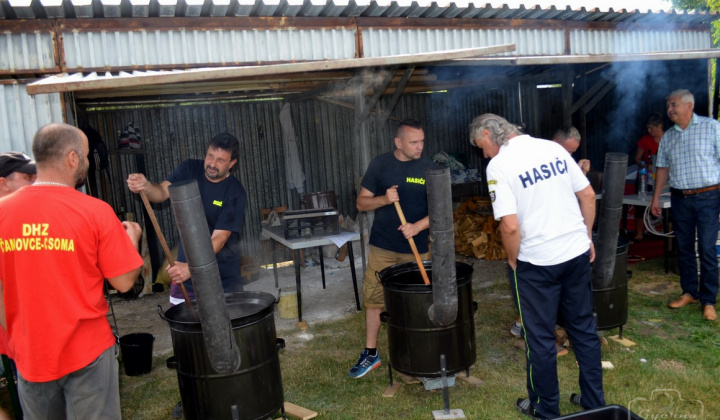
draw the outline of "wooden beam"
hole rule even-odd
[[[608,83],[609,83],[609,79],[604,75],[576,102],[570,107],[569,112],[571,115],[573,114],[584,105],[593,97]]]
[[[582,112],[585,114],[589,113],[601,99],[602,99],[616,86],[615,82],[610,81],[609,83],[602,88],[600,92],[596,95],[582,108]]]
[[[218,68],[203,68],[178,71],[136,72],[128,73],[122,72],[116,76],[108,72],[102,74],[94,73],[89,75],[77,74],[70,75],[66,74],[51,76],[25,86],[27,93],[32,95],[43,93],[68,92],[80,90],[113,89],[160,84],[194,82],[252,76],[298,73],[369,67],[383,67],[397,65],[421,63],[435,63],[470,57],[514,51],[515,43],[497,46],[401,55],[367,58],[359,58],[278,64],[262,66],[253,66]]]
[[[405,70],[403,75],[395,90],[386,110],[381,113],[379,124],[379,128],[382,129],[387,122],[388,118],[398,101],[402,92],[404,91],[407,84],[414,71],[414,66]]]
[[[363,111],[358,117],[358,120],[356,120],[356,124],[364,122],[367,118],[369,114],[377,104],[381,96],[390,83],[397,69],[397,65],[387,72],[387,73],[381,82],[372,87],[375,91],[367,106]]]

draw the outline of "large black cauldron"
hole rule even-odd
[[[169,323],[173,345],[184,419],[189,420],[249,420],[264,419],[281,410],[284,402],[278,351],[279,345],[277,340],[273,314],[274,297],[268,293],[258,292],[239,292],[225,295],[227,310],[231,321],[233,333],[241,353],[240,369],[230,374],[220,374],[212,368],[208,356],[201,326],[184,303],[169,309],[161,317]]]
[[[444,354],[446,358],[446,374],[451,375],[469,368],[476,360],[475,331],[474,327],[471,277],[473,271],[472,266],[456,261],[458,310],[456,320],[446,327],[436,327],[428,317],[428,309],[433,303],[432,285],[424,285],[416,262],[393,265],[383,270],[379,274],[384,289],[385,311],[381,315],[381,320],[387,324],[390,360],[391,366],[398,371],[412,376],[432,378],[441,376],[440,356]],[[432,263],[425,260],[424,265],[429,277],[432,277]]]

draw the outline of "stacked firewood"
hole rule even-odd
[[[507,259],[503,246],[498,222],[494,220],[490,198],[476,196],[462,203],[454,212],[455,249],[457,253],[479,259],[496,260]]]

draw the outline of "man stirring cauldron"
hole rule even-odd
[[[405,120],[398,126],[394,142],[396,150],[375,157],[370,163],[362,180],[362,187],[357,199],[356,206],[359,211],[376,211],[371,232],[367,266],[364,279],[364,303],[366,310],[366,348],[362,351],[359,359],[349,372],[350,377],[359,378],[381,365],[377,347],[378,335],[381,327],[380,314],[384,306],[384,290],[378,279],[378,273],[384,269],[395,264],[414,261],[408,238],[415,238],[418,251],[423,260],[428,259],[428,233],[429,223],[426,186],[425,185],[425,170],[434,165],[430,158],[422,158],[425,136],[420,123],[413,120]],[[398,213],[394,207],[394,202],[399,202],[404,210],[407,224],[401,225]]]
[[[221,133],[211,139],[204,161],[193,159],[184,161],[174,170],[172,174],[159,184],[149,182],[143,174],[130,174],[127,180],[128,189],[135,193],[146,192],[149,201],[159,203],[169,199],[169,186],[173,183],[188,180],[197,181],[207,221],[223,287],[224,293],[241,292],[243,288],[240,278],[241,257],[240,246],[240,236],[244,220],[247,197],[244,187],[230,172],[239,159],[239,141],[229,133]],[[194,298],[194,293],[184,250],[181,242],[178,249],[178,256],[175,265],[166,269],[172,281],[170,303],[176,306],[184,301],[179,283],[184,283],[190,298]],[[179,402],[172,411],[172,418],[182,418],[182,406]]]
[[[0,323],[8,329],[10,352],[17,364],[19,397],[25,419],[121,419],[116,339],[107,320],[108,307],[103,289],[105,278],[118,291],[125,292],[133,286],[143,263],[137,249],[142,230],[137,223],[120,221],[107,203],[75,190],[84,184],[89,166],[87,137],[78,129],[69,125],[55,123],[40,128],[34,137],[32,148],[37,168],[37,182],[0,199]]]
[[[519,398],[515,404],[516,408],[529,417],[542,419],[560,417],[555,338],[554,332],[558,311],[566,321],[565,327],[571,339],[580,370],[580,394],[571,394],[571,402],[589,409],[605,406],[602,383],[601,352],[593,312],[590,264],[594,258],[591,230],[595,215],[595,194],[587,179],[566,150],[556,143],[538,139],[520,133],[519,129],[503,118],[493,114],[484,114],[472,120],[470,143],[483,149],[484,157],[492,159],[487,166],[487,180],[495,218],[499,220],[503,244],[508,257],[509,272],[521,320],[526,346],[527,386],[529,398]]]
[[[245,190],[240,182],[230,171],[238,161],[239,141],[229,133],[221,133],[211,139],[204,161],[197,159],[190,159],[183,162],[160,184],[149,182],[143,174],[135,173],[128,176],[127,183],[129,190],[135,193],[145,192],[152,203],[161,203],[169,198],[168,187],[173,183],[188,180],[197,181],[222,281],[223,289],[226,293],[243,291],[240,275],[241,257],[239,239],[243,224],[247,197]],[[184,302],[179,283],[184,283],[190,298],[194,298],[192,283],[183,245],[179,244],[177,263],[172,267],[168,267],[167,271],[173,283],[171,287],[170,303],[176,305]]]

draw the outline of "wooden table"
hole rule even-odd
[[[289,239],[285,238],[283,226],[272,226],[268,227],[262,227],[263,234],[293,251],[296,280],[298,311],[298,324],[303,322],[302,318],[301,267],[304,263],[300,257],[300,252],[294,251],[314,247],[318,247],[319,253],[323,290],[326,288],[324,266],[324,258],[322,250],[322,246],[335,244],[332,239],[334,235],[316,235],[308,237],[293,238]],[[351,273],[357,310],[361,310],[358,292],[353,250],[352,241],[360,240],[359,233],[340,229],[342,234],[347,235],[347,247],[350,264]],[[278,285],[277,265],[275,248],[273,245],[272,250],[272,257],[276,288]]]

